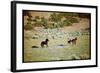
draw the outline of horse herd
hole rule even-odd
[[[77,37],[73,37],[75,38],[68,38],[67,44],[68,43],[69,44],[76,45]],[[49,39],[44,39],[46,40],[41,42],[41,47],[47,46],[48,48],[48,45]]]

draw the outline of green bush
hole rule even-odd
[[[63,22],[63,26],[71,26],[73,24],[68,20],[64,20]]]
[[[78,23],[79,22],[78,19],[74,18],[70,18],[69,21],[72,23]]]
[[[24,27],[25,30],[32,30],[33,28],[32,24],[26,24]]]

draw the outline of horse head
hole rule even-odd
[[[48,39],[44,40],[48,42],[49,40]]]

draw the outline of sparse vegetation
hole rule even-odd
[[[32,24],[26,24],[24,27],[25,30],[32,30],[33,28]]]
[[[29,24],[30,22],[29,27],[27,23],[27,26],[25,26],[26,31],[27,30],[27,28],[31,27],[32,26],[38,26],[36,27],[41,26],[42,26],[46,29],[51,28],[51,29],[60,27],[69,26],[70,26],[74,23],[78,23],[79,22],[77,18],[74,17],[78,17],[78,14],[76,13],[55,13],[55,12],[51,14],[50,15],[48,19],[44,17],[41,17],[37,16],[33,17],[31,15],[27,16],[29,17],[27,20]],[[32,29],[28,29],[29,30],[30,30]]]

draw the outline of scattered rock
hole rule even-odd
[[[66,46],[62,44],[59,44],[61,45],[57,45],[60,46]]]
[[[32,48],[40,48],[37,46],[32,46]]]

